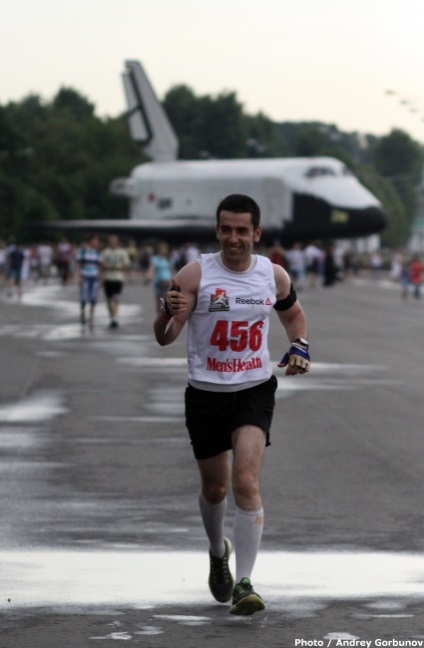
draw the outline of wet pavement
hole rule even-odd
[[[424,314],[421,302],[402,303],[398,289],[389,283],[363,280],[326,289],[307,290],[300,296],[310,321],[314,367],[311,376],[287,379],[274,367],[279,380],[271,449],[267,451],[262,483],[266,515],[263,543],[254,574],[254,584],[267,602],[266,612],[247,619],[230,617],[227,606],[214,603],[207,591],[207,548],[197,508],[198,478],[184,426],[183,395],[186,379],[185,338],[164,350],[157,346],[151,333],[154,308],[151,287],[135,282],[125,289],[119,330],[109,330],[104,302],[99,303],[94,330],[79,326],[76,286],[27,286],[22,302],[0,295],[0,469],[2,524],[0,528],[0,647],[41,646],[86,646],[122,641],[145,646],[249,646],[342,645],[356,645],[348,642],[405,640],[424,647],[423,464],[421,346]],[[275,362],[287,348],[275,317],[269,340]],[[230,501],[228,533],[231,537],[231,505]]]

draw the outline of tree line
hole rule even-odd
[[[34,223],[45,220],[127,218],[128,210],[127,200],[109,194],[108,187],[113,178],[128,175],[134,166],[144,161],[140,148],[130,138],[125,117],[101,118],[95,114],[95,105],[73,88],[61,88],[50,102],[37,95],[30,95],[19,102],[12,102],[0,107],[0,239],[17,238],[24,240],[34,236]],[[389,217],[389,225],[382,237],[382,244],[392,247],[402,246],[407,242],[412,222],[418,211],[423,162],[423,147],[402,130],[396,128],[383,137],[339,130],[336,125],[317,122],[274,122],[262,113],[251,115],[246,113],[234,92],[224,92],[216,96],[197,96],[187,85],[177,85],[165,94],[163,104],[180,141],[180,159],[334,156],[343,161],[382,202]]]

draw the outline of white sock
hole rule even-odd
[[[219,557],[223,557],[226,549],[224,541],[224,522],[227,505],[227,500],[226,496],[219,504],[212,504],[207,501],[202,492],[199,494],[199,504],[204,527],[210,544],[210,551],[213,556]]]
[[[234,537],[236,561],[236,582],[238,583],[244,577],[250,578],[257,556],[261,540],[263,528],[264,512],[262,507],[256,511],[249,511],[243,510],[236,506],[234,526]]]

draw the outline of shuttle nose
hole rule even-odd
[[[379,232],[383,231],[386,227],[388,223],[388,219],[386,214],[383,209],[375,208],[369,210],[370,212],[369,216],[372,228],[374,232]]]
[[[361,232],[360,236],[364,236],[381,232],[386,228],[388,221],[387,216],[383,210],[383,209],[376,207],[371,207],[356,213],[354,219],[352,219],[352,223],[353,229]]]

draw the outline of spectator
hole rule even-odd
[[[419,255],[415,255],[413,258],[409,269],[410,283],[412,287],[414,297],[417,299],[421,298],[421,288],[423,280],[423,276],[424,268],[423,264]]]
[[[8,296],[13,297],[14,288],[16,289],[18,298],[22,298],[22,274],[25,257],[25,252],[23,247],[18,243],[12,243],[7,250],[7,261],[8,283]]]

